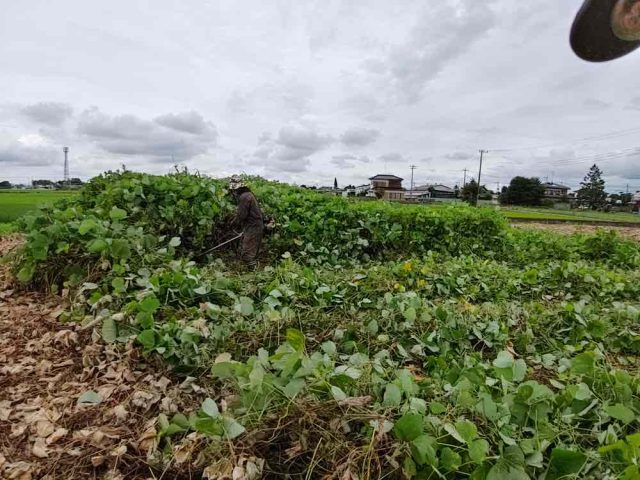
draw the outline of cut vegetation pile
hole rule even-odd
[[[69,308],[59,317],[92,331],[116,353],[134,341],[151,362],[162,359],[175,376],[204,376],[209,394],[195,409],[186,402],[155,417],[153,443],[144,452],[152,469],[170,468],[188,452],[191,471],[214,478],[250,478],[291,476],[295,478],[463,478],[483,479],[570,478],[637,478],[640,441],[638,434],[640,334],[635,331],[640,313],[640,247],[609,233],[566,237],[509,228],[500,214],[463,207],[429,209],[376,202],[355,203],[260,180],[249,181],[268,214],[275,216],[281,226],[265,246],[271,265],[254,274],[241,274],[219,258],[203,262],[201,253],[229,234],[228,223],[234,208],[226,196],[223,183],[185,173],[161,177],[128,173],[107,175],[94,180],[77,196],[25,219],[26,245],[12,256],[18,280],[33,288],[69,293]],[[95,467],[99,473],[114,467],[108,462]]]

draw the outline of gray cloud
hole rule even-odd
[[[467,152],[456,151],[456,152],[451,153],[444,155],[445,158],[451,160],[467,160],[475,157],[471,154]]]
[[[73,110],[71,106],[65,103],[55,102],[41,102],[24,106],[21,110],[22,113],[31,120],[50,126],[57,127],[64,123],[67,119],[71,117]]]
[[[15,165],[23,167],[37,167],[48,166],[62,162],[62,154],[60,149],[57,149],[50,145],[31,145],[16,141],[12,141],[4,144],[0,144],[0,165]]]
[[[332,158],[331,163],[336,166],[340,168],[353,168],[356,163],[369,163],[370,161],[369,157],[365,156],[358,156],[347,154],[341,155],[334,155]]]
[[[475,0],[462,0],[454,3],[440,2],[426,6],[405,42],[393,47],[384,59],[368,59],[362,67],[370,74],[384,76],[394,88],[397,96],[410,103],[418,101],[422,96],[425,85],[439,74],[445,67],[467,51],[476,41],[484,36],[496,23],[496,17],[491,8],[490,2],[479,2]]]
[[[173,113],[166,114],[155,118],[154,121],[163,126],[175,130],[196,135],[216,136],[216,129],[212,122],[206,121],[202,115],[194,111],[175,114]]]
[[[611,107],[611,104],[607,102],[594,98],[587,98],[583,103],[583,105],[589,109],[594,110],[605,110]]]
[[[628,105],[624,108],[631,110],[640,110],[640,96],[636,96],[630,99]]]
[[[379,158],[380,161],[387,163],[396,163],[405,162],[407,161],[403,155],[397,152],[391,152],[381,155]]]
[[[371,129],[359,127],[354,127],[347,130],[340,136],[340,140],[343,145],[350,147],[360,147],[367,146],[375,142],[380,136],[380,131],[375,129]]]
[[[312,125],[295,124],[282,127],[275,139],[268,133],[263,133],[258,140],[258,146],[253,156],[262,161],[269,172],[278,172],[296,173],[304,171],[310,166],[311,162],[309,157],[326,148],[335,141],[332,137],[321,133]]]
[[[182,114],[168,114],[158,117],[154,120],[145,120],[129,114],[114,116],[106,115],[95,106],[82,112],[79,117],[77,131],[104,151],[114,154],[147,157],[152,161],[169,162],[189,160],[197,155],[207,153],[215,144],[217,136],[215,127],[195,112],[189,112]]]

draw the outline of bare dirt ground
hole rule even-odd
[[[519,228],[540,229],[563,234],[572,234],[581,233],[592,234],[599,230],[614,230],[621,236],[633,240],[640,241],[640,228],[634,227],[604,226],[589,225],[569,224],[528,223],[512,224],[512,226]]]
[[[156,468],[161,464],[156,431],[158,414],[192,410],[211,393],[198,386],[193,379],[178,379],[165,366],[147,363],[131,345],[114,346],[102,343],[91,331],[76,324],[64,323],[58,320],[66,299],[15,289],[7,265],[0,265],[0,478],[17,480],[102,478],[114,480],[128,478],[202,478],[205,465],[198,465],[197,450],[203,439],[192,434],[174,447],[174,459],[163,468]],[[18,237],[2,237],[0,241],[0,257],[19,243]],[[208,478],[226,478],[221,475],[212,475]]]

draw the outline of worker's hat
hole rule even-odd
[[[640,31],[633,32],[633,38],[624,40],[617,29],[618,36],[614,31],[614,24],[618,25],[623,11],[630,8],[640,8],[640,5],[632,6],[640,0],[585,0],[573,23],[570,38],[571,45],[575,53],[582,59],[593,62],[600,62],[612,60],[628,54],[640,46]],[[632,15],[632,11],[626,15]]]
[[[245,185],[242,179],[243,178],[238,175],[234,175],[230,178],[229,185],[229,189],[232,190],[237,190],[243,187],[245,187]]]

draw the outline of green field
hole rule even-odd
[[[582,221],[589,222],[610,222],[633,223],[640,223],[640,215],[631,213],[622,213],[612,212],[610,213],[584,210],[568,210],[564,211],[549,209],[542,209],[519,207],[502,207],[498,210],[505,215],[508,219],[541,220],[539,221],[550,220]]]
[[[26,213],[33,210],[42,205],[53,203],[55,201],[75,194],[74,192],[61,190],[62,191],[39,190],[15,191],[11,190],[9,191],[0,191],[0,223],[5,223],[12,222],[19,218]]]

